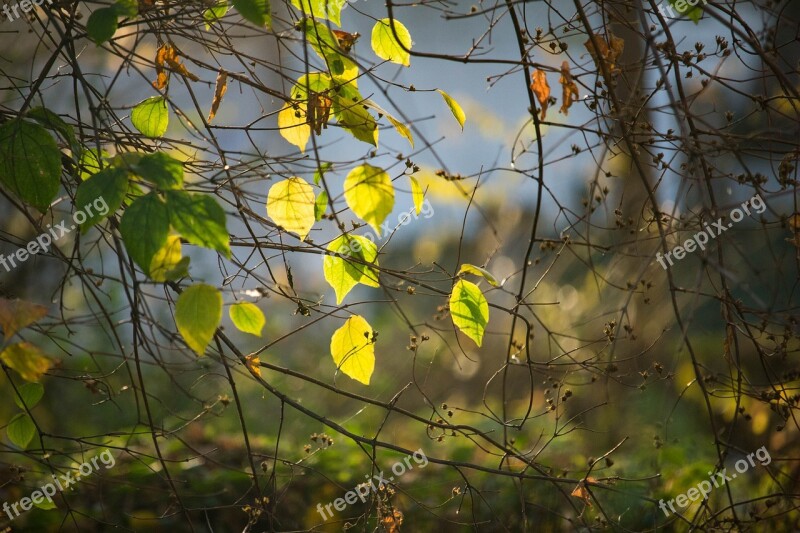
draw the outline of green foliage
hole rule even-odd
[[[131,120],[134,126],[140,132],[147,137],[156,138],[163,136],[167,130],[169,122],[169,113],[167,107],[166,100],[160,96],[156,96],[145,99],[135,106],[131,114]]]
[[[39,402],[43,396],[44,392],[44,388],[41,384],[33,382],[35,383],[25,383],[18,387],[18,395],[14,395],[15,402],[20,409],[33,409]]]
[[[223,299],[219,290],[214,287],[203,284],[196,284],[184,290],[179,297],[175,307],[175,320],[179,331],[190,348],[199,356],[203,356],[222,318]]]
[[[271,20],[270,4],[269,0],[233,0],[233,6],[244,19],[260,27],[271,27],[272,19]]]
[[[481,347],[486,326],[489,320],[489,313],[488,302],[478,287],[472,283],[461,279],[456,282],[453,288],[449,302],[451,315],[454,325]]]
[[[345,3],[345,0],[291,0],[291,4],[306,15],[329,20],[338,26],[341,26],[341,21],[340,19],[342,7]]]
[[[260,337],[266,322],[265,316],[259,307],[249,302],[240,302],[231,306],[229,313],[233,323],[240,331],[251,334],[255,336]]]
[[[125,211],[120,223],[120,232],[129,254],[136,263],[145,273],[149,274],[152,260],[158,251],[166,244],[170,226],[170,211],[163,199],[156,192],[151,192],[133,202]]]
[[[162,152],[156,152],[141,156],[132,169],[137,175],[155,185],[162,190],[179,190],[183,188],[184,174],[183,163]]]
[[[58,193],[60,184],[61,154],[53,138],[43,127],[21,119],[13,119],[0,126],[0,182],[26,203],[43,212],[47,209]]]
[[[129,188],[129,172],[123,168],[104,168],[79,185],[76,195],[75,204],[76,209],[84,212],[87,216],[86,221],[80,226],[84,231],[111,216],[121,207]],[[104,215],[95,209],[86,209],[96,200],[102,198],[108,206],[108,212]]]
[[[36,428],[30,417],[25,413],[17,413],[10,421],[6,429],[9,440],[15,445],[25,450],[36,433]]]
[[[329,254],[323,258],[323,273],[326,280],[335,291],[337,299],[337,305],[341,303],[350,290],[359,283],[373,287],[379,287],[379,280],[378,271],[377,248],[374,242],[362,236],[344,234],[333,240],[327,248]]]
[[[412,47],[412,39],[409,31],[403,24],[396,20],[385,18],[376,22],[373,28],[371,42],[373,50],[377,56],[385,60],[400,64],[407,67],[410,66],[410,55],[409,51]]]
[[[229,259],[231,255],[229,242],[230,238],[227,230],[225,212],[216,200],[207,194],[192,194],[182,191],[167,191],[166,196],[170,224],[188,241],[193,244],[218,251]]]
[[[68,145],[74,153],[80,152],[80,147],[77,141],[73,127],[65,122],[60,116],[44,107],[36,107],[31,109],[26,113],[26,117],[34,120],[46,128],[50,129],[58,134]]]
[[[118,29],[118,23],[117,19],[118,15],[116,8],[111,7],[96,9],[90,16],[86,25],[88,37],[98,46],[111,39]]]
[[[206,29],[210,29],[211,25],[212,24],[217,22],[226,15],[229,9],[229,5],[227,0],[219,0],[215,5],[205,10],[203,14],[203,17],[206,23]]]

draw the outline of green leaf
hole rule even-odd
[[[220,252],[227,258],[231,258],[230,243],[230,236],[227,229],[225,212],[216,200],[209,194],[192,194],[182,191],[167,191],[166,196],[170,223],[187,241],[193,244]]]
[[[466,120],[466,116],[463,110],[457,101],[445,92],[437,89],[437,90],[442,96],[454,116],[458,122],[462,130],[462,132],[464,128],[464,124]]]
[[[233,4],[235,8],[243,18],[260,27],[271,27],[271,19],[270,4],[269,0],[233,0]]]
[[[340,16],[342,8],[346,3],[346,0],[292,0],[292,5],[305,14],[312,17],[327,19],[339,26],[341,26]]]
[[[155,96],[144,100],[135,106],[131,114],[131,119],[134,127],[144,135],[151,138],[157,138],[163,136],[167,131],[169,120],[169,113],[167,107],[166,100],[160,96]]]
[[[381,115],[386,117],[400,135],[408,140],[412,148],[414,147],[414,140],[410,128],[371,100],[365,100],[363,104],[377,111]]]
[[[336,293],[337,305],[339,305],[350,291],[354,287],[359,283],[373,287],[379,287],[378,258],[377,248],[374,242],[362,236],[344,234],[333,240],[327,248],[331,255],[325,255],[323,261],[323,273],[326,280]],[[361,260],[357,262],[352,259]]]
[[[135,17],[138,13],[138,0],[119,0],[110,7],[120,17],[128,18]]]
[[[227,14],[229,7],[227,0],[219,0],[214,6],[209,8],[204,11],[203,17],[206,23],[206,29],[209,30],[212,24],[218,21]]]
[[[102,166],[107,166],[107,164],[103,165],[102,159],[110,156],[110,154],[103,149],[99,155],[97,149],[87,149],[81,151],[79,162],[79,173],[81,180],[86,180],[93,175],[100,171]]]
[[[232,321],[236,328],[243,332],[251,334],[260,338],[266,322],[265,316],[258,306],[247,302],[242,302],[233,305],[230,309],[229,313]]]
[[[159,250],[165,246],[169,232],[170,222],[170,215],[168,207],[155,192],[151,192],[133,202],[125,211],[120,223],[120,232],[129,254],[144,272],[149,275],[149,271],[153,258]]]
[[[37,322],[47,315],[47,308],[43,306],[22,300],[9,300],[0,298],[0,327],[3,331],[4,340],[8,341],[8,339],[21,330]]]
[[[375,367],[374,342],[374,333],[368,322],[362,316],[354,315],[347,320],[344,325],[335,331],[331,339],[330,350],[334,361],[338,369],[351,378],[368,386]]]
[[[380,225],[392,211],[394,206],[394,189],[390,176],[381,168],[372,166],[367,163],[353,169],[346,178],[344,184],[344,195],[348,205],[354,213],[373,227],[378,235],[380,235]]]
[[[48,371],[53,365],[53,361],[43,353],[39,347],[27,342],[22,342],[7,346],[0,355],[0,359],[8,366],[13,369],[25,380],[31,382],[38,382],[42,375]]]
[[[320,221],[325,213],[327,208],[329,199],[328,195],[326,191],[321,191],[317,198],[316,198],[314,214],[315,221]]]
[[[39,402],[43,396],[44,392],[44,387],[38,383],[25,383],[18,388],[18,395],[14,394],[14,399],[16,404],[19,408],[24,410],[26,407],[30,410],[34,408]]]
[[[12,418],[6,429],[9,440],[15,445],[21,449],[25,449],[36,434],[36,428],[33,422],[26,413],[19,413]]]
[[[325,172],[329,171],[334,165],[330,162],[323,162],[320,166],[315,172],[314,177],[314,181],[315,185],[319,186]]]
[[[702,17],[703,13],[703,7],[700,5],[691,5],[685,2],[683,4],[684,8],[682,12],[676,4],[678,3],[678,0],[668,0],[671,7],[677,12],[677,16],[688,16],[696,25]]]
[[[332,92],[333,111],[340,125],[346,129],[356,138],[364,142],[377,146],[379,134],[375,119],[365,108],[365,101],[353,83],[338,87],[338,91]]]
[[[39,509],[44,510],[50,510],[57,509],[57,505],[52,500],[48,500],[46,499],[39,503],[33,502],[33,505]]]
[[[383,59],[406,66],[410,66],[410,51],[412,47],[412,41],[410,33],[406,27],[398,21],[385,18],[377,22],[373,28],[371,42],[373,50],[377,56]],[[392,22],[396,32],[396,36],[392,29]]]
[[[312,186],[302,179],[297,177],[291,177],[274,184],[269,191],[266,207],[268,216],[277,224],[286,230],[297,234],[301,240],[305,240],[315,222],[315,197]]]
[[[118,29],[117,13],[114,8],[109,7],[98,9],[91,14],[86,24],[87,34],[92,41],[98,46],[111,39]]]
[[[302,22],[308,42],[320,57],[324,59],[334,79],[343,84],[352,82],[355,87],[360,70],[355,62],[342,52],[339,46],[338,41],[332,32],[326,25],[312,19],[307,19]]]
[[[184,172],[183,163],[161,151],[143,155],[133,167],[132,170],[138,175],[149,182],[155,184],[160,190],[179,190],[183,188],[184,176]]]
[[[33,119],[43,126],[56,132],[66,141],[75,155],[80,151],[80,147],[75,136],[74,129],[71,125],[67,124],[59,115],[43,107],[37,107],[29,110],[26,114],[27,117]]]
[[[450,299],[450,311],[453,322],[462,332],[470,338],[480,347],[489,318],[488,302],[478,287],[474,284],[465,280],[461,279],[454,286]]]
[[[417,179],[411,176],[409,177],[411,185],[412,199],[414,204],[415,210],[416,215],[419,215],[422,209],[424,201],[424,193]]]
[[[203,284],[196,284],[183,291],[176,304],[175,318],[178,329],[191,349],[200,356],[204,355],[205,350],[212,339],[222,317],[223,300],[220,291],[214,287]]]
[[[86,221],[80,225],[83,231],[99,223],[115,213],[121,207],[127,193],[129,185],[129,175],[126,169],[114,167],[107,167],[79,185],[75,199],[75,208],[86,215]],[[97,209],[94,204],[100,199],[107,209]]]
[[[170,235],[167,239],[167,243],[156,253],[151,261],[149,272],[152,280],[158,282],[175,281],[188,275],[188,268],[190,261],[190,257],[182,257],[182,248],[180,236],[175,235]]]
[[[61,168],[61,154],[55,141],[44,127],[18,119],[13,119],[0,126],[0,182],[9,189],[23,201],[44,212],[55,198],[59,191]]]
[[[492,274],[486,270],[482,268],[475,265],[464,263],[461,267],[458,273],[460,275],[467,273],[476,275],[481,276],[492,286],[497,287],[500,285],[496,278]]]

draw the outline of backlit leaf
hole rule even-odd
[[[80,147],[75,136],[74,129],[71,125],[67,124],[60,116],[44,107],[36,107],[31,109],[26,113],[26,117],[31,118],[43,126],[58,133],[69,146],[76,155],[80,151]]]
[[[375,364],[374,345],[374,333],[368,322],[362,316],[354,315],[347,320],[343,326],[336,330],[331,339],[330,350],[334,361],[338,369],[346,375],[365,385],[369,385]]]
[[[148,137],[155,138],[163,136],[166,132],[168,127],[169,117],[166,101],[162,96],[157,96],[146,99],[135,106],[131,114],[131,119],[134,127],[144,135]]]
[[[414,205],[416,214],[419,215],[422,209],[424,201],[424,193],[417,179],[412,176],[409,177],[411,185],[412,198]]]
[[[412,148],[414,147],[414,141],[413,136],[409,127],[393,116],[391,114],[371,100],[365,100],[364,104],[378,112],[381,115],[386,117],[400,135],[408,140]]]
[[[15,445],[20,448],[25,449],[36,434],[36,428],[33,422],[26,413],[19,413],[12,418],[6,429],[9,440]]]
[[[184,168],[182,163],[176,159],[163,152],[156,152],[142,155],[132,167],[133,172],[145,180],[155,185],[162,190],[178,190],[183,188],[184,174]]]
[[[211,340],[222,318],[223,299],[219,290],[214,287],[203,284],[197,284],[188,288],[179,296],[175,309],[175,319],[179,331],[188,345],[197,355],[202,356]]]
[[[368,265],[372,264],[378,267],[377,248],[374,242],[362,236],[345,234],[338,237],[331,242],[327,249],[332,253],[323,257],[323,273],[326,280],[336,293],[337,305],[341,303],[350,290],[359,283],[373,287],[379,287],[379,275],[377,269]]]
[[[445,92],[441,90],[437,90],[442,96],[449,108],[461,127],[462,131],[463,131],[466,119],[466,115],[458,102]]]
[[[25,383],[18,387],[18,394],[13,395],[15,402],[19,408],[24,410],[27,406],[29,410],[34,408],[39,402],[43,396],[44,392],[44,388],[41,384],[33,382],[35,383]]]
[[[0,328],[2,328],[3,336],[6,341],[17,332],[37,322],[47,315],[47,308],[43,306],[22,300],[9,300],[0,298]]]
[[[49,132],[41,126],[18,119],[13,119],[0,126],[0,182],[26,203],[31,205],[42,212],[46,211],[58,193],[60,185],[61,163],[61,154],[55,141]]]
[[[398,21],[385,18],[377,22],[373,28],[372,33],[372,46],[373,50],[377,56],[383,59],[406,66],[410,66],[410,53],[408,52],[412,47],[412,41],[410,33],[406,27]],[[392,29],[392,23],[394,26],[394,32]]]
[[[26,342],[22,342],[7,346],[0,355],[0,359],[9,367],[16,371],[24,380],[31,382],[38,382],[41,376],[45,373],[53,366],[53,361],[43,353],[39,347],[33,344]]]
[[[326,191],[321,191],[317,197],[315,203],[315,221],[321,220],[326,211],[328,204],[329,199]]]
[[[81,225],[81,229],[85,230],[99,223],[115,213],[122,205],[129,187],[129,174],[126,169],[117,167],[107,167],[103,170],[98,172],[79,185],[75,199],[75,208],[86,215],[86,221]],[[96,209],[95,204],[99,200],[107,209]]]
[[[334,33],[326,25],[311,19],[307,19],[302,22],[307,41],[319,56],[324,59],[333,78],[342,84],[352,83],[355,87],[359,73],[358,67],[354,61],[348,57],[340,45],[340,41]]]
[[[483,277],[491,286],[497,287],[500,285],[496,278],[489,272],[483,268],[479,267],[475,265],[465,263],[460,267],[458,274],[459,275],[466,273],[477,275]]]
[[[103,158],[107,158],[110,154],[103,149],[99,155],[96,148],[82,150],[79,159],[79,170],[81,179],[86,180],[93,175],[101,170],[101,166],[104,167],[109,165],[102,163]]]
[[[216,79],[215,91],[210,112],[208,118],[209,123],[214,119],[224,96],[227,90],[227,72],[220,70]]]
[[[340,16],[342,8],[346,3],[346,0],[292,0],[292,5],[301,11],[306,15],[329,20],[338,26],[341,26]]]
[[[307,124],[306,112],[307,106],[303,103],[293,104],[288,103],[280,111],[278,117],[278,125],[280,133],[289,143],[298,147],[302,153],[304,152],[311,135],[311,127]]]
[[[533,71],[531,89],[535,95],[542,109],[541,118],[543,121],[546,116],[547,109],[549,105],[549,101],[551,90],[546,77],[546,73],[542,70],[537,68]]]
[[[266,322],[265,316],[259,307],[249,302],[239,302],[230,307],[229,314],[231,319],[236,328],[243,332],[251,334],[260,337]]]
[[[188,265],[190,261],[189,257],[182,257],[182,250],[180,237],[176,235],[172,235],[167,238],[166,244],[153,257],[149,270],[151,279],[157,282],[174,281],[188,274]]]
[[[229,7],[227,0],[219,0],[214,6],[205,10],[203,14],[203,18],[206,23],[206,29],[209,30],[212,24],[217,22],[228,13]]]
[[[275,223],[281,226],[286,230],[297,234],[304,241],[315,222],[315,196],[312,186],[302,179],[297,177],[292,177],[276,183],[269,189],[267,204],[267,214]]]
[[[579,93],[578,88],[571,75],[569,65],[567,61],[563,61],[561,68],[561,75],[558,82],[562,85],[562,105],[560,109],[560,112],[568,116],[568,110],[574,102],[578,100]]]
[[[195,245],[218,251],[226,257],[230,259],[230,236],[227,229],[225,212],[216,199],[209,194],[198,193],[192,194],[182,191],[167,191],[166,197],[170,223],[187,241]]]
[[[482,341],[489,318],[488,302],[478,287],[473,283],[460,279],[455,284],[449,301],[451,316],[454,324],[466,335],[474,341],[478,346],[482,346]]]
[[[170,224],[170,218],[167,206],[156,193],[152,192],[137,199],[125,210],[120,223],[120,232],[130,256],[148,276],[153,257],[166,245]]]
[[[390,176],[381,168],[365,164],[353,169],[346,178],[344,184],[344,195],[347,203],[354,213],[373,227],[378,235],[380,235],[380,225],[392,211],[394,206],[394,189]]]
[[[342,126],[356,138],[367,143],[377,146],[379,134],[375,119],[365,108],[365,101],[354,84],[347,84],[339,88],[338,92],[332,93],[334,113],[340,125]]]
[[[271,27],[271,17],[270,4],[269,0],[233,0],[233,5],[240,15],[245,19],[260,27]]]

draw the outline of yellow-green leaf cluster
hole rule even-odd
[[[410,51],[413,44],[409,30],[401,23],[395,19],[384,18],[378,21],[373,28],[371,42],[373,50],[377,56],[383,59],[406,66],[410,66]]]
[[[323,271],[325,279],[335,291],[337,298],[337,305],[341,303],[350,290],[359,283],[373,287],[379,287],[378,269],[377,248],[374,242],[362,236],[345,234],[334,239],[327,248],[330,253],[323,258]]]

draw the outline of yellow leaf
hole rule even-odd
[[[176,302],[175,311],[175,318],[178,329],[188,345],[197,355],[202,356],[211,341],[222,318],[223,298],[219,290],[214,287],[203,284],[196,284],[183,291]]]
[[[345,179],[344,186],[344,195],[347,203],[354,213],[373,227],[380,237],[380,225],[392,211],[394,206],[394,189],[390,176],[381,168],[372,166],[367,163],[352,170]]]
[[[334,239],[327,248],[331,255],[326,255],[323,260],[323,273],[326,280],[335,291],[337,299],[337,305],[341,303],[350,290],[359,283],[373,287],[379,287],[377,269],[367,265],[371,264],[378,265],[377,254],[377,248],[374,242],[362,236],[345,234]],[[361,262],[353,261],[348,258],[360,260]]]
[[[448,106],[461,127],[463,132],[466,116],[458,102],[445,92],[437,89],[437,90],[442,96]]]
[[[351,378],[369,386],[371,376],[374,370],[375,361],[374,348],[374,333],[368,322],[362,316],[354,315],[347,320],[344,325],[333,333],[330,346],[331,354],[338,369]]]
[[[6,341],[17,332],[22,329],[36,322],[47,315],[47,308],[43,306],[20,300],[9,300],[0,298],[0,327],[2,327],[4,337]]]
[[[281,134],[289,143],[298,147],[303,153],[311,135],[311,127],[308,125],[306,115],[306,105],[303,103],[298,103],[294,105],[287,103],[278,114],[278,126]]]
[[[246,363],[247,368],[254,374],[260,377],[262,376],[260,368],[260,357],[253,355],[249,355],[245,357]]]
[[[365,100],[363,104],[375,110],[380,114],[386,117],[400,135],[408,140],[412,148],[414,147],[414,143],[413,136],[409,127],[386,111],[371,100]]]
[[[150,266],[150,276],[153,281],[160,282],[176,279],[182,271],[181,267],[183,263],[188,263],[188,257],[186,262],[182,261],[181,240],[179,236],[172,235],[167,238],[167,243],[153,256]]]
[[[39,347],[27,342],[21,342],[6,347],[4,351],[0,354],[0,358],[5,364],[19,373],[21,377],[27,381],[34,382],[38,382],[42,375],[50,369],[53,365],[53,361],[42,352]]]
[[[266,322],[265,316],[259,307],[254,304],[247,302],[241,302],[233,305],[229,311],[229,315],[236,328],[243,332],[251,334],[255,336],[260,337]]]
[[[530,87],[536,96],[542,108],[541,119],[544,121],[546,114],[549,103],[550,93],[550,88],[546,78],[546,73],[540,69],[535,69],[533,73],[533,79]]]
[[[424,194],[422,189],[417,179],[410,175],[412,198],[414,205],[416,214],[419,215],[423,206],[424,200]]]
[[[483,268],[470,264],[462,264],[458,274],[459,275],[466,273],[477,275],[482,277],[493,286],[497,287],[500,285],[496,278],[489,272]]]
[[[473,283],[460,279],[454,286],[450,299],[450,312],[453,323],[466,335],[470,338],[480,347],[489,318],[488,302],[478,287]]]
[[[286,230],[297,234],[304,241],[315,222],[315,196],[312,186],[302,179],[297,177],[291,177],[275,184],[269,189],[267,204],[267,214],[277,224],[281,226]]]
[[[413,44],[410,33],[406,27],[398,21],[386,18],[381,20],[377,21],[372,31],[372,40],[371,42],[373,50],[377,56],[383,59],[406,66],[410,66],[410,50]]]

